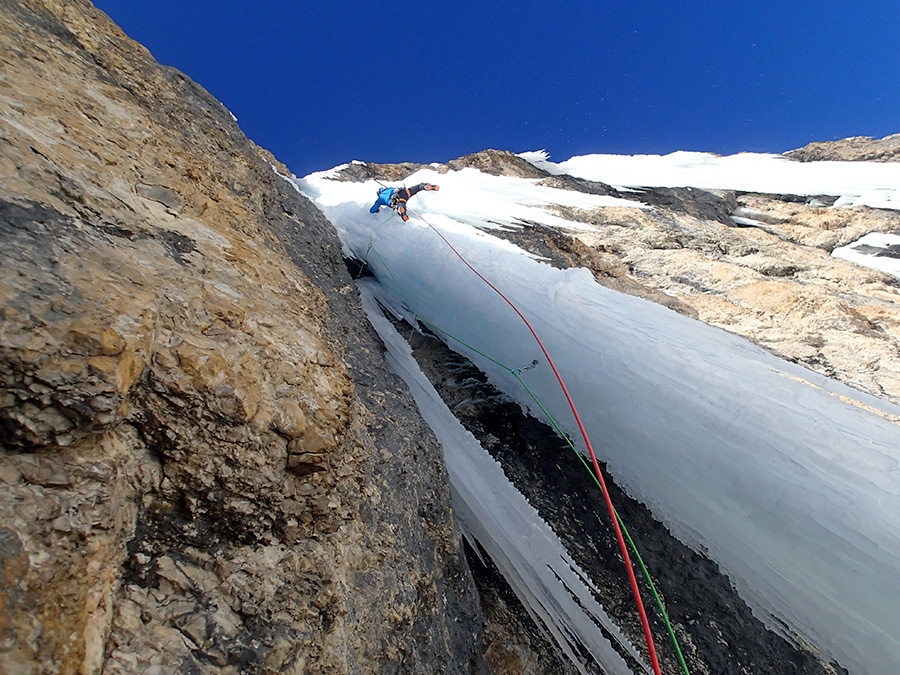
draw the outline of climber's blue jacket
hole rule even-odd
[[[405,222],[409,220],[406,204],[408,199],[422,190],[429,191],[438,191],[440,186],[427,183],[422,183],[408,188],[404,187],[396,188],[386,187],[377,191],[378,198],[374,205],[370,208],[370,213],[377,213],[382,205],[388,206],[396,210],[401,219]]]
[[[381,206],[390,206],[391,201],[395,188],[391,187],[385,187],[378,191],[378,199],[370,209],[370,213],[376,213]]]

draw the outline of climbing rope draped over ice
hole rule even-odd
[[[534,338],[552,370],[566,399],[589,453],[594,472],[601,488],[621,552],[624,560],[629,581],[641,621],[653,670],[657,675],[661,673],[650,627],[626,544],[601,470],[589,437],[573,400],[551,356],[532,325],[514,303],[467,261],[463,256],[442,233],[417,212],[410,210],[436,233],[466,266],[508,304],[524,323]]]
[[[386,348],[386,360],[391,370],[406,382],[422,415],[444,449],[456,516],[462,533],[480,557],[482,549],[493,560],[538,627],[556,642],[578,672],[585,675],[590,672],[582,662],[582,655],[589,654],[607,675],[629,675],[652,672],[640,653],[596,600],[596,588],[567,552],[559,539],[534,508],[506,477],[501,467],[452,413],[418,366],[407,341],[384,315],[386,310],[401,318],[394,307],[382,305],[386,290],[373,279],[362,279],[358,284],[364,309]],[[632,657],[634,665],[629,665],[623,657],[624,653]]]
[[[531,222],[566,230],[579,225],[558,216],[550,204],[596,209],[599,197],[551,188],[535,180],[489,176],[469,168],[439,176],[424,168],[414,179],[443,180],[460,198],[449,200],[427,195],[414,207],[443,232],[473,265],[514,301],[536,328],[562,371],[598,453],[634,495],[651,505],[677,539],[691,548],[706,551],[734,581],[740,596],[776,634],[798,635],[846,667],[864,672],[890,672],[900,658],[897,624],[900,505],[897,406],[783,360],[745,340],[646,301],[602,287],[586,269],[558,269],[489,231]],[[514,368],[540,358],[539,367],[522,375],[587,459],[588,454],[568,408],[533,339],[514,313],[501,306],[492,290],[462,265],[422,221],[414,216],[406,226],[381,230],[375,244],[421,313],[487,353],[498,352]],[[309,176],[299,184],[337,227],[347,253],[363,258],[370,232],[383,219],[365,215],[374,185],[337,181],[332,174]],[[453,348],[468,356],[521,406],[543,416],[512,373],[452,341]],[[382,301],[399,316],[411,317],[381,263],[369,254]]]
[[[589,438],[563,379],[551,357],[531,323],[509,298],[471,265],[443,234],[419,213],[410,209],[411,213],[428,226],[479,279],[508,304],[527,327],[551,368],[564,394],[587,447],[591,460],[591,467],[585,460],[533,392],[520,377],[522,373],[538,365],[536,359],[522,368],[512,368],[465,343],[441,328],[423,320],[414,307],[408,295],[393,273],[390,267],[375,246],[375,236],[393,218],[394,213],[371,231],[363,263],[367,262],[370,253],[374,253],[403,298],[408,308],[421,323],[433,331],[454,340],[512,374],[519,382],[548,417],[556,430],[568,443],[588,470],[592,470],[593,479],[601,489],[624,561],[642,625],[653,670],[658,675],[660,670],[652,635],[625,541],[626,536],[637,559],[662,615],[684,673],[689,672],[661,600],[634,543],[611,502],[604,478]]]

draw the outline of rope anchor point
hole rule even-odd
[[[511,369],[511,373],[518,376],[525,372],[534,368],[538,365],[539,361],[535,358],[532,362],[525,366],[518,368]]]

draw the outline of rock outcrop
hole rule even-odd
[[[588,250],[576,262],[594,270],[599,282],[658,301],[706,323],[743,336],[782,357],[890,401],[900,404],[900,282],[890,275],[830,256],[832,249],[849,244],[870,232],[900,232],[900,213],[863,207],[831,209],[823,205],[774,195],[725,194],[734,207],[732,223],[659,205],[650,210],[607,208],[588,213],[567,211],[565,215],[591,225],[591,230],[572,234]],[[650,291],[630,290],[634,281]]]
[[[229,112],[184,74],[161,65],[84,0],[0,0],[0,499],[0,671],[7,673],[409,673],[482,672],[480,610],[453,518],[441,451],[404,388],[385,368],[380,345],[365,321],[330,223],[280,175],[287,170],[243,135]]]
[[[860,136],[833,141],[811,143],[801,148],[785,153],[788,157],[801,161],[867,161],[890,162],[900,161],[900,134],[893,134],[880,139],[874,139],[870,137]]]

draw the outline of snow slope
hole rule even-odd
[[[666,155],[592,155],[575,157],[557,164],[549,161],[544,153],[532,152],[521,155],[534,164],[554,174],[567,174],[616,186],[671,187],[691,187],[709,189],[723,189],[776,194],[789,194],[815,196],[823,195],[838,196],[837,207],[863,205],[875,208],[900,209],[900,163],[822,161],[818,162],[799,162],[780,155],[750,153],[722,156],[696,152],[677,152]]]
[[[383,301],[411,319],[415,315],[450,332],[470,347],[449,343],[486,371],[494,383],[527,408],[534,405],[508,370],[542,358],[529,332],[512,310],[453,253],[431,227],[439,229],[474,267],[505,293],[531,321],[556,362],[578,406],[595,447],[618,482],[646,504],[683,542],[707,552],[728,574],[747,603],[777,631],[783,625],[857,673],[892,673],[900,662],[900,442],[899,409],[775,357],[744,340],[654,304],[600,287],[584,269],[558,270],[483,231],[527,221],[572,228],[541,208],[550,202],[587,208],[611,203],[610,199],[536,186],[533,180],[487,176],[468,168],[442,175],[428,169],[406,179],[407,186],[422,181],[441,183],[440,193],[419,193],[412,202],[413,218],[405,224],[387,212],[368,214],[377,184],[333,181],[326,172],[297,181],[301,190],[315,201],[337,227],[348,254],[367,261],[381,283],[378,292]],[[740,172],[706,173],[720,158],[675,153],[675,169],[607,175],[609,158],[575,158],[557,166],[586,178],[621,185],[683,185],[840,196],[845,204],[865,199],[897,209],[899,185],[868,164],[851,163],[783,184],[740,183]],[[579,436],[548,365],[544,362],[522,376],[573,439]],[[455,495],[477,494],[482,473],[456,463],[452,437],[445,448]],[[780,157],[743,155],[733,161],[753,164],[760,175],[785,170]],[[502,522],[468,527],[480,539],[503,540]],[[503,368],[477,352],[504,363]],[[462,513],[478,510],[464,504]]]

